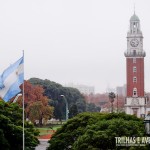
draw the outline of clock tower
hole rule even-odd
[[[127,49],[124,54],[126,58],[126,74],[127,90],[125,102],[125,111],[127,114],[136,115],[137,117],[141,117],[145,115],[146,111],[146,108],[147,100],[144,93],[144,58],[146,55],[146,54],[143,49],[143,37],[140,26],[140,21],[137,15],[134,13],[132,17],[131,15],[130,21],[130,25],[129,30],[127,34]]]

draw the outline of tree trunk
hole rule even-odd
[[[44,124],[42,122],[43,116],[43,114],[42,114],[39,119],[39,125],[40,127]]]

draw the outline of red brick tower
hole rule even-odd
[[[137,15],[134,13],[132,17],[130,19],[130,26],[129,31],[127,34],[127,51],[125,52],[126,62],[126,68],[127,86],[127,90],[125,104],[125,112],[128,114],[133,114],[139,117],[145,115],[146,111],[146,104],[147,102],[144,93],[144,58],[146,55],[146,54],[143,49],[143,36],[140,27],[140,21]]]

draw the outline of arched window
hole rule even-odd
[[[136,83],[137,81],[137,77],[134,76],[133,79],[133,83]]]
[[[135,29],[136,27],[136,23],[134,21],[133,26]]]
[[[136,66],[133,66],[133,73],[137,72],[137,70]]]
[[[137,88],[133,88],[133,96],[137,96]]]

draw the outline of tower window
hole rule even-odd
[[[133,96],[137,96],[137,88],[134,88],[133,91]]]
[[[133,82],[136,83],[137,82],[137,78],[135,77],[133,77]]]
[[[135,65],[133,68],[133,71],[134,73],[137,72],[137,69]]]
[[[135,97],[137,93],[136,92],[135,90],[133,93],[133,94]]]
[[[135,57],[136,53],[136,50],[133,50],[133,54]]]
[[[133,58],[133,63],[136,63],[136,58]]]

